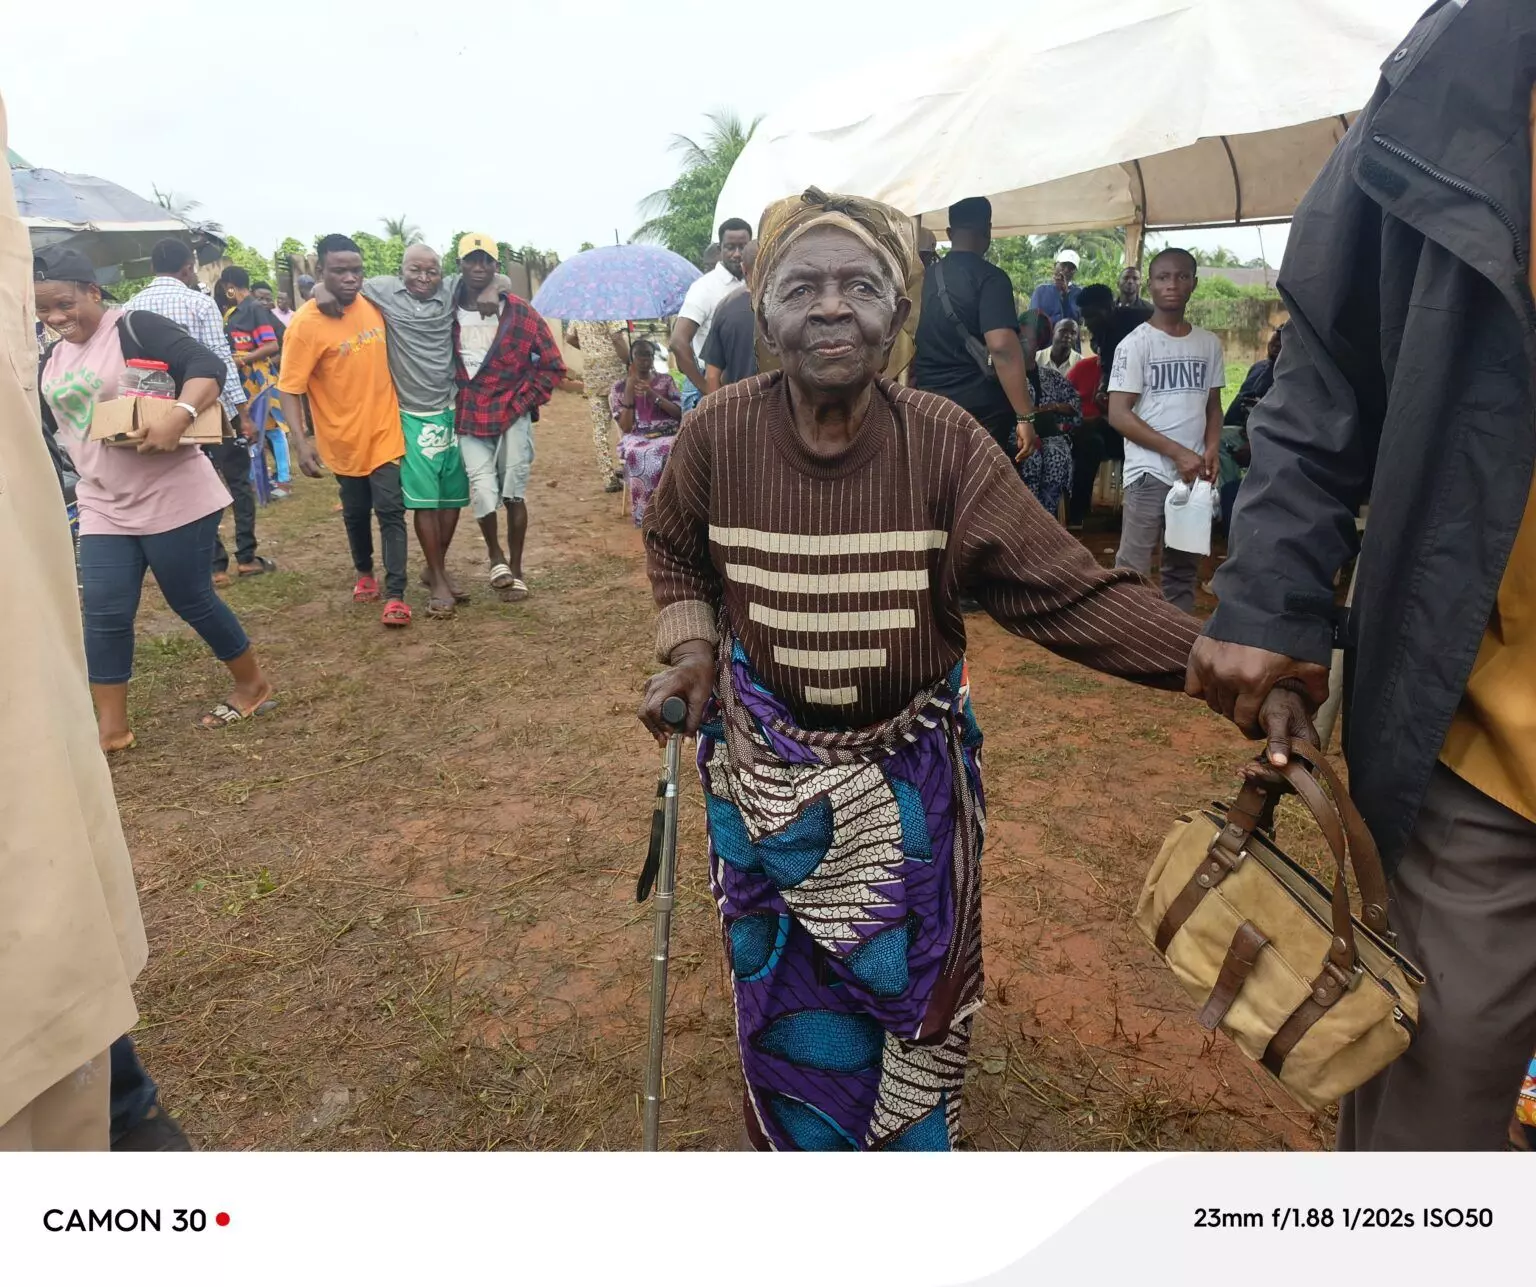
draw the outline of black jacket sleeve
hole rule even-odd
[[[1352,179],[1358,135],[1354,130],[1337,149],[1296,214],[1278,287],[1291,316],[1272,387],[1248,420],[1252,459],[1232,520],[1236,553],[1221,567],[1212,584],[1220,603],[1205,632],[1214,639],[1254,646],[1302,660],[1327,664],[1332,651],[1335,577],[1359,545],[1354,519],[1368,494],[1385,408],[1378,288],[1383,214]]]
[[[166,363],[179,393],[188,379],[207,378],[216,381],[222,389],[226,376],[225,361],[193,338],[178,324],[146,309],[124,313],[117,321],[124,359],[146,359]]]

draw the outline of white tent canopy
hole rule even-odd
[[[732,170],[717,204],[715,223],[738,214],[754,222],[768,203],[811,186],[884,200],[941,232],[949,203],[974,194],[991,197],[998,236],[1114,226],[1177,227],[1265,222],[1288,218],[1353,116],[1371,95],[1382,63],[1421,14],[1425,0],[1110,0],[1065,11],[1053,0],[1023,0],[1009,25],[955,45],[829,78],[813,92],[764,119]]]

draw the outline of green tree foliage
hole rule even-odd
[[[292,257],[303,257],[313,251],[313,245],[307,246],[300,240],[290,236],[283,239],[277,250],[277,258],[285,262]]]
[[[988,258],[1008,274],[1021,301],[1027,301],[1036,287],[1051,280],[1058,252],[1065,247],[1075,250],[1081,261],[1074,281],[1080,285],[1099,283],[1114,286],[1124,261],[1124,229],[1116,228],[1037,236],[1002,237],[994,239]]]
[[[273,274],[273,261],[233,236],[226,236],[224,258],[230,262],[244,269],[250,274],[252,281],[261,280],[271,281]]]
[[[408,216],[404,215],[397,218],[381,218],[380,222],[384,226],[386,240],[398,239],[406,246],[422,242],[423,238],[420,227],[409,220]]]
[[[670,149],[682,156],[682,171],[670,186],[646,197],[639,208],[646,221],[632,234],[632,241],[657,242],[697,264],[714,237],[714,209],[729,172],[761,121],[761,116],[746,124],[735,112],[720,109],[708,115],[709,127],[700,142],[686,136],[674,136]],[[755,223],[760,211],[741,212],[741,216]]]
[[[365,276],[399,276],[406,243],[398,235],[383,239],[366,232],[359,231],[352,234],[352,240],[358,245],[363,261]]]
[[[589,241],[583,241],[578,249],[578,254],[595,248],[594,244]]]
[[[155,202],[185,224],[195,233],[222,236],[224,230],[217,222],[195,218],[195,212],[201,208],[201,202],[191,197],[168,189],[162,192],[157,185],[151,184]]]

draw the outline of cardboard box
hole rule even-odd
[[[130,396],[116,398],[97,403],[93,411],[90,435],[92,441],[136,447],[138,440],[132,436],[139,425],[140,408],[161,401]],[[233,436],[221,403],[216,402],[204,411],[182,437],[183,445],[215,445]]]

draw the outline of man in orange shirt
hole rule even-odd
[[[289,424],[305,424],[301,395],[307,394],[312,412],[314,441],[299,433],[294,444],[302,472],[318,478],[321,460],[337,476],[348,539],[358,577],[353,594],[354,602],[377,602],[381,593],[375,577],[371,515],[377,515],[382,545],[386,600],[382,621],[387,626],[408,626],[412,615],[406,603],[407,543],[400,463],[405,451],[399,408],[388,365],[384,318],[374,304],[360,295],[364,275],[362,255],[352,239],[333,233],[318,242],[319,267],[325,287],[342,307],[341,317],[326,317],[311,299],[297,311],[286,333],[278,392]]]

